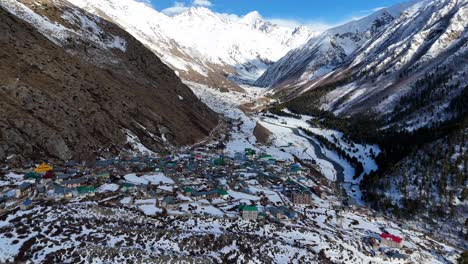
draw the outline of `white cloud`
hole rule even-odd
[[[189,9],[191,7],[186,6],[184,3],[180,2],[175,2],[173,6],[162,10],[161,12],[169,16],[173,16],[181,13]]]
[[[387,8],[386,6],[379,6],[381,7],[370,8],[372,9],[362,10],[358,12],[361,13],[362,13],[367,15],[381,10]]]
[[[212,3],[208,0],[194,0],[193,3],[194,6],[201,6],[208,7],[212,6]]]
[[[144,4],[148,6],[153,7],[151,1],[152,0],[136,0],[136,1]]]
[[[186,5],[185,3],[176,1],[171,7],[162,10],[160,11],[169,16],[173,16],[181,13],[186,11],[192,7],[211,7],[212,5],[211,1],[207,0],[193,0],[192,4],[190,5]],[[145,2],[150,0],[140,0],[138,1]]]
[[[377,7],[372,9],[373,13],[374,12],[378,11],[387,7],[383,6],[381,7]]]
[[[322,32],[330,28],[340,25],[340,23],[329,23],[321,21],[312,20],[308,21],[302,21],[293,19],[275,18],[266,18],[266,20],[272,23],[285,27],[291,28],[295,28],[299,26],[305,26],[316,32]]]

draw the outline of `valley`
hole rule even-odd
[[[157,9],[147,0],[0,0],[0,263],[448,263],[466,263],[468,254],[468,137],[467,34],[468,0],[412,0],[381,8],[318,32],[306,25],[268,18],[255,11],[242,15],[222,13],[209,1],[193,1],[190,6],[176,2],[177,12]]]
[[[3,190],[30,183],[32,187],[4,201],[0,222],[2,247],[2,261],[62,262],[66,260],[76,262],[127,262],[135,258],[151,263],[190,261],[194,263],[233,262],[264,262],[321,263],[325,262],[392,263],[399,261],[450,263],[456,258],[458,250],[456,246],[436,240],[427,232],[395,219],[388,218],[362,205],[358,184],[360,178],[354,179],[354,168],[341,157],[298,128],[308,129],[326,137],[336,137],[339,146],[350,146],[339,132],[310,126],[307,122],[311,117],[290,118],[255,111],[264,107],[260,102],[270,100],[263,97],[265,90],[260,88],[244,87],[248,94],[233,92],[224,93],[198,84],[186,83],[200,99],[225,118],[222,125],[205,142],[189,147],[176,149],[164,156],[148,152],[98,161],[93,167],[84,167],[78,164],[56,162],[52,164],[54,173],[50,171],[43,175],[35,168],[3,168],[4,176],[1,183]],[[379,152],[376,146],[353,144],[353,152],[365,165],[365,171],[376,168],[370,152]],[[405,241],[396,247],[375,244],[376,239],[387,233],[400,237]],[[258,143],[253,131],[257,122],[270,131],[270,144]],[[247,208],[254,208],[255,214],[246,214]],[[303,194],[310,198],[296,201]],[[70,187],[76,181],[80,187]],[[246,103],[255,109],[245,108]]]

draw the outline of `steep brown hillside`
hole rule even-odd
[[[183,145],[191,144],[207,136],[217,123],[217,116],[192,93],[167,66],[135,39],[115,25],[93,16],[63,1],[31,1],[1,0],[0,5],[0,161],[15,153],[23,157],[39,159],[47,157],[84,159],[98,155],[114,155],[125,149],[131,149],[132,141],[140,142],[150,150],[161,150],[166,144]]]

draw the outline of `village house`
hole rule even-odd
[[[284,206],[279,206],[281,207],[270,207],[267,209],[273,216],[279,220],[293,219],[296,218],[297,215],[295,211],[288,208]]]
[[[75,188],[84,185],[87,181],[87,179],[85,178],[77,178],[79,179],[75,179],[67,180],[62,182],[62,185],[68,188]]]
[[[392,261],[399,261],[397,262],[405,261],[407,260],[407,256],[398,252],[394,251],[389,251],[391,252],[387,252],[386,255],[387,258]]]
[[[20,209],[23,210],[27,210],[32,207],[32,200],[28,199],[27,199],[20,204]]]
[[[245,220],[256,220],[258,217],[258,208],[255,206],[244,206],[241,208],[242,212],[242,218]]]
[[[177,205],[177,198],[173,196],[166,196],[168,197],[164,197],[160,203],[161,206],[167,209],[176,209]]]
[[[47,185],[41,183],[37,183],[36,185],[36,189],[37,193],[42,195],[46,193],[46,191]]]
[[[216,190],[202,191],[194,191],[192,192],[192,196],[196,199],[206,198],[207,199],[211,199],[219,197],[219,194],[217,190],[215,189]]]
[[[133,184],[124,182],[123,184],[122,182],[121,189],[120,187],[121,192],[133,192],[137,191],[137,187]]]
[[[91,186],[77,186],[76,189],[79,195],[82,196],[91,195],[89,196],[94,196],[96,191],[95,187]]]
[[[54,181],[55,177],[55,174],[51,171],[47,171],[42,177],[42,183],[47,184],[45,183],[49,183],[53,181]]]
[[[381,244],[386,246],[389,247],[397,248],[401,248],[403,243],[403,239],[400,237],[387,233],[382,233],[381,235],[380,233],[381,243]]]
[[[229,198],[229,195],[227,191],[223,189],[218,189],[216,190],[218,194],[221,198],[225,199]]]
[[[27,182],[22,182],[16,189],[16,198],[20,198],[28,195],[32,192],[33,188],[33,186],[31,183]]]
[[[244,152],[247,159],[250,160],[254,160],[256,157],[256,151],[250,148],[245,148]]]
[[[310,192],[306,191],[293,191],[291,194],[291,200],[294,204],[305,205],[310,205],[312,204],[312,200]]]
[[[29,172],[25,174],[24,179],[29,180],[35,182],[33,181],[37,181],[36,180],[41,178],[41,175],[39,173],[33,172]]]
[[[45,163],[40,164],[34,171],[34,172],[41,174],[44,174],[48,172],[53,170],[53,167]]]
[[[60,183],[62,182],[70,179],[74,177],[70,174],[62,173],[64,174],[59,174],[56,178],[56,182]]]
[[[77,195],[77,192],[69,188],[63,187],[64,186],[55,185],[52,189],[47,192],[47,196],[50,198],[72,198],[72,197]]]

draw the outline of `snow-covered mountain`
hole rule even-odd
[[[383,9],[368,17],[330,30],[312,39],[303,47],[292,51],[269,69],[256,83],[263,86],[269,86],[282,91],[288,99],[294,98],[301,104],[319,105],[323,109],[331,111],[339,115],[349,115],[365,112],[374,112],[384,115],[396,111],[399,115],[396,121],[411,129],[433,123],[454,116],[446,110],[451,100],[457,97],[466,86],[467,25],[468,9],[466,0],[423,0],[410,2],[390,8]],[[415,105],[413,101],[424,100],[422,104]]]
[[[405,3],[389,8],[382,9],[364,18],[330,29],[315,37],[309,40],[307,44],[297,49],[290,52],[266,71],[256,82],[256,86],[269,87],[279,86],[290,81],[295,83],[311,80],[324,75],[330,72],[343,63],[352,54],[365,43],[374,37],[379,33],[399,15],[411,3]]]
[[[328,127],[341,128],[352,140],[372,142],[380,146],[381,151],[377,158],[378,171],[364,175],[361,187],[366,201],[376,209],[400,217],[410,217],[438,229],[438,234],[466,235],[466,231],[460,232],[466,219],[457,219],[455,215],[445,219],[448,214],[466,213],[466,195],[462,195],[466,184],[466,159],[465,142],[468,119],[468,86],[467,81],[468,59],[468,0],[418,0],[381,10],[370,16],[327,31],[311,40],[301,48],[292,51],[266,71],[256,84],[270,87],[282,100],[281,108],[286,107],[294,113],[307,113],[322,117],[313,121]]]
[[[258,12],[252,12],[242,17],[215,13],[204,7],[195,7],[174,16],[168,16],[146,4],[132,0],[70,0],[70,2],[119,25],[151,49],[168,65],[177,72],[182,79],[224,88],[238,87],[232,80],[243,82],[253,82],[264,72],[269,65],[284,56],[288,51],[304,43],[316,33],[304,27],[300,27],[293,29],[279,26],[266,21],[262,18]]]

